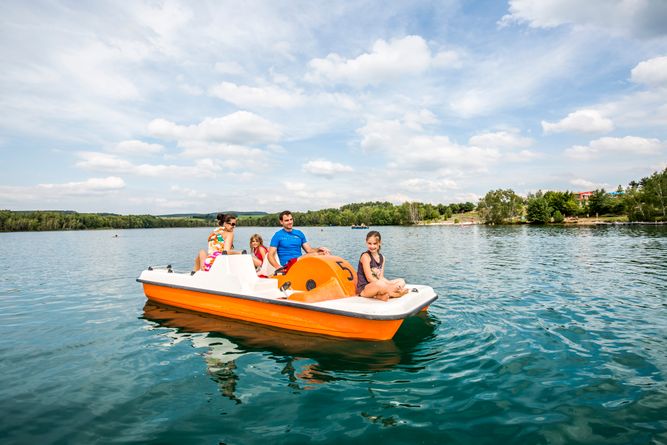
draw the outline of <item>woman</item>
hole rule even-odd
[[[237,221],[237,216],[230,214],[225,215],[221,213],[217,215],[217,218],[219,226],[208,236],[208,252],[204,250],[200,250],[195,260],[194,271],[208,271],[217,257],[225,252],[227,254],[238,254],[242,253],[233,250],[234,231]]]

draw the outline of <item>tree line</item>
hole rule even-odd
[[[595,190],[588,199],[580,202],[573,192],[550,191],[533,193],[523,198],[510,189],[490,190],[475,206],[473,202],[445,204],[411,202],[395,205],[389,202],[369,202],[348,204],[340,207],[304,212],[292,212],[297,226],[347,226],[363,224],[368,226],[391,225],[410,225],[420,222],[448,219],[459,214],[477,211],[482,221],[488,224],[503,224],[520,222],[539,223],[558,223],[573,217],[627,215],[629,221],[667,221],[667,167],[661,172],[657,172],[638,181],[633,181],[624,189],[620,186],[615,192],[609,193],[602,189]],[[217,223],[210,213],[190,217],[162,217],[150,215],[122,215],[107,213],[79,213],[71,211],[20,211],[0,210],[0,231],[33,231],[186,227],[209,227]],[[278,213],[271,214],[239,215],[238,222],[239,226],[277,226]]]
[[[65,211],[18,211],[0,210],[0,231],[4,232],[15,231],[43,231],[66,230],[109,229],[152,228],[179,227],[203,227],[212,225],[212,220],[197,218],[165,218],[149,215],[122,215],[103,213],[81,213]]]
[[[552,223],[560,223],[569,217],[581,217],[626,215],[631,222],[648,222],[667,221],[667,168],[661,172],[657,172],[638,181],[632,181],[624,190],[620,185],[616,191],[609,193],[604,189],[596,189],[587,199],[580,202],[572,192],[548,191],[544,192],[540,191],[523,198],[510,189],[489,191],[478,203],[477,209],[482,220],[488,224],[505,224],[525,221],[538,224]]]
[[[453,215],[473,211],[476,205],[471,202],[448,204],[435,204],[416,202],[407,202],[399,205],[395,205],[389,202],[365,202],[349,204],[336,208],[329,208],[315,211],[299,212],[292,212],[296,226],[348,226],[364,224],[368,226],[389,225],[410,225],[422,221],[451,218]],[[276,227],[278,219],[278,214],[269,214],[258,217],[240,217],[238,221],[241,226],[253,226]]]

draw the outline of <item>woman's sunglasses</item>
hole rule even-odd
[[[236,225],[235,221],[234,223],[231,223],[227,222],[227,224],[231,225],[233,227],[237,226]]]

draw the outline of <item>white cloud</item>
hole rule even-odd
[[[209,89],[209,94],[241,107],[272,107],[288,109],[297,107],[303,105],[307,99],[300,92],[294,92],[273,86],[253,87],[235,84],[231,82],[223,82]]]
[[[399,185],[403,188],[413,192],[440,192],[445,190],[456,189],[458,188],[456,181],[445,179],[435,180],[420,178],[412,178],[400,182]]]
[[[186,140],[178,144],[184,149],[181,155],[191,158],[198,158],[211,157],[229,159],[236,159],[240,161],[256,161],[268,156],[266,151],[255,148],[237,144],[230,144],[191,140]]]
[[[361,148],[367,151],[380,151],[402,145],[407,144],[409,137],[400,121],[396,120],[370,120],[365,126],[358,129],[357,132],[361,137]]]
[[[200,159],[196,161],[194,165],[185,166],[179,165],[149,164],[134,164],[126,160],[110,154],[94,152],[80,152],[78,155],[80,159],[75,165],[80,168],[91,170],[130,174],[141,176],[154,177],[214,177],[221,171],[224,165],[218,161],[209,159]]]
[[[447,51],[443,51],[436,54],[432,61],[432,66],[439,68],[461,68],[461,58],[459,53],[452,50]]]
[[[111,191],[116,191],[125,187],[125,183],[122,178],[111,176],[104,178],[91,178],[82,182],[70,182],[62,184],[39,184],[36,188],[43,190],[50,190],[65,194],[90,194],[107,193]]]
[[[423,130],[423,126],[437,124],[439,121],[435,114],[430,111],[431,110],[423,109],[418,112],[409,112],[405,114],[403,120],[406,126],[411,129],[419,131]]]
[[[580,188],[582,189],[589,190],[599,189],[605,187],[605,184],[601,184],[597,183],[581,178],[577,178],[570,181],[570,184]]]
[[[473,146],[488,148],[505,149],[511,149],[526,148],[532,146],[534,143],[533,139],[526,137],[520,135],[518,129],[513,129],[506,131],[490,132],[478,134],[473,136],[469,139],[469,144]]]
[[[602,116],[599,111],[591,109],[583,109],[571,113],[566,117],[556,123],[551,123],[544,121],[540,122],[545,133],[575,132],[584,133],[607,132],[614,130],[614,125],[611,119]]]
[[[415,131],[406,123],[396,120],[371,120],[363,127],[359,128],[357,132],[361,137],[361,148],[366,151],[375,151],[383,153],[389,158],[388,168],[410,169],[431,171],[441,169],[454,169],[463,168],[484,169],[500,158],[500,153],[494,148],[460,145],[450,140],[448,136],[423,134],[419,131]]]
[[[335,53],[331,53],[325,58],[316,58],[309,62],[309,71],[306,75],[305,80],[316,83],[334,83],[347,84],[360,87],[394,81],[407,76],[414,76],[424,72],[434,63],[431,52],[423,38],[415,35],[394,39],[389,42],[381,39],[375,42],[370,53],[365,53],[353,59],[347,59]],[[454,52],[438,55],[437,64],[441,65],[448,60],[455,60]]]
[[[282,131],[279,126],[253,113],[245,111],[238,111],[223,117],[215,118],[206,118],[200,124],[186,126],[178,125],[164,119],[155,119],[149,123],[148,130],[152,135],[163,139],[184,140],[203,140],[236,144],[243,143],[269,143],[278,141],[282,136]]]
[[[644,84],[654,87],[667,87],[667,56],[663,56],[650,59],[639,63],[631,72],[631,78],[633,82]]]
[[[298,191],[302,191],[306,190],[306,184],[301,182],[296,182],[284,181],[283,184],[286,190],[294,192]]]
[[[236,75],[243,74],[245,71],[241,65],[237,62],[232,60],[233,61],[217,62],[214,67],[215,71],[222,74],[227,74]]]
[[[646,138],[631,136],[627,136],[622,138],[606,137],[592,141],[587,145],[576,145],[564,150],[567,157],[581,160],[592,159],[607,155],[656,155],[665,149],[666,144],[655,138],[650,139]]]
[[[542,158],[544,156],[539,152],[531,150],[522,150],[515,153],[509,153],[504,156],[507,160],[515,162],[525,162],[530,161],[536,159]]]
[[[185,187],[181,187],[177,185],[172,185],[170,188],[171,191],[177,194],[182,195],[189,197],[196,198],[206,198],[207,194],[190,188]]]
[[[159,209],[159,212],[166,212],[171,209],[171,210],[192,209],[193,205],[193,199],[183,200],[175,199],[172,197],[165,198],[161,197],[137,197],[135,196],[127,199],[132,204],[144,207],[147,206],[153,207]]]
[[[143,155],[159,153],[164,150],[164,146],[157,144],[148,143],[137,140],[126,140],[128,141],[123,141],[117,144],[114,149],[114,152],[126,154],[138,154]]]
[[[350,166],[321,159],[319,160],[313,160],[303,164],[302,169],[305,172],[324,177],[330,178],[338,174],[352,172],[353,168]]]
[[[499,23],[503,27],[512,23],[525,23],[534,28],[551,28],[567,24],[582,27],[589,27],[605,30],[614,34],[628,34],[641,37],[667,34],[667,29],[664,25],[667,21],[667,4],[662,0],[588,0],[584,2],[577,0],[509,0],[509,14],[503,17]]]
[[[495,149],[461,145],[453,142],[446,136],[435,136],[422,135],[411,137],[405,147],[398,152],[394,146],[392,160],[389,165],[394,168],[408,168],[427,171],[439,169],[452,169],[461,168],[484,169],[499,159],[501,154]]]
[[[295,202],[299,202],[304,205],[309,206],[309,204],[316,200],[321,205],[328,206],[333,204],[336,200],[340,199],[340,194],[329,189],[318,189],[301,182],[283,181],[283,187],[291,193],[288,200],[283,195],[277,194],[268,194],[262,198],[260,202],[267,204],[294,205]]]
[[[122,178],[113,176],[102,178],[90,178],[84,181],[77,182],[57,183],[47,183],[26,187],[16,187],[0,186],[0,199],[2,199],[23,204],[26,201],[41,201],[39,200],[57,201],[66,197],[98,197],[116,193],[125,188],[126,184]]]

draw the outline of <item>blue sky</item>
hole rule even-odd
[[[540,189],[581,191],[604,187],[612,190],[667,166],[667,2],[661,0],[544,0],[475,1],[440,0],[431,2],[223,1],[131,1],[119,2],[3,1],[0,6],[0,209],[65,209],[88,212],[149,213],[317,209],[364,201],[475,202],[491,189],[510,188],[523,195]]]

